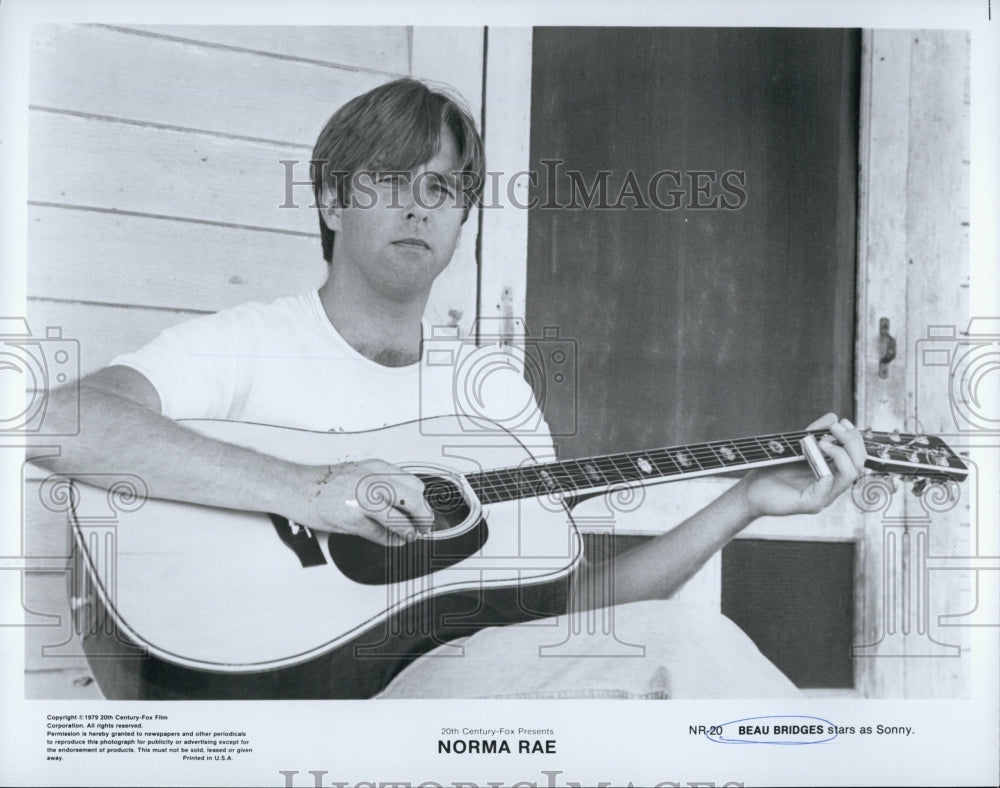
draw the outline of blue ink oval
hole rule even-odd
[[[828,742],[837,737],[836,726],[831,722],[822,718],[805,715],[766,715],[768,716],[749,717],[711,726],[705,735],[710,740],[717,743],[728,744],[807,745]]]

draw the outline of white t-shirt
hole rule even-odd
[[[319,431],[362,431],[427,417],[458,413],[488,417],[521,437],[538,460],[555,457],[548,429],[515,356],[502,347],[475,348],[468,339],[424,328],[424,350],[419,363],[401,367],[385,367],[359,354],[341,336],[327,318],[316,290],[300,295],[280,298],[269,304],[249,303],[172,326],[138,351],[117,356],[110,364],[130,366],[146,376],[159,394],[163,414],[173,419],[202,418],[237,420]]]

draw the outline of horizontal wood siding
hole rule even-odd
[[[182,221],[190,220],[276,232],[318,235],[316,212],[307,187],[293,204],[300,207],[281,209],[285,201],[285,167],[280,161],[308,160],[309,149],[229,138],[37,110],[31,114],[29,132],[32,143],[29,154],[29,201],[62,207],[129,212]],[[307,165],[297,175],[308,178]]]
[[[309,152],[318,132],[334,110],[351,97],[392,79],[396,74],[360,71],[298,60],[262,56],[259,52],[216,47],[193,41],[186,44],[137,31],[90,26],[52,27],[36,39],[31,66],[32,106],[151,125],[157,124],[219,135],[297,143]],[[80,75],[80,63],[87,64],[86,74]]]
[[[46,206],[30,206],[27,219],[33,226],[30,256],[35,263],[28,269],[28,288],[35,293],[44,293],[46,299],[106,304],[123,304],[186,311],[211,311],[249,301],[265,301],[321,285],[326,275],[326,264],[316,252],[317,238],[108,212],[103,210],[85,211]],[[76,254],[66,253],[75,246]]]
[[[349,70],[369,70],[398,76],[409,75],[413,30],[404,27],[356,26],[330,27],[292,26],[273,26],[267,27],[207,25],[161,25],[153,26],[133,25],[123,29],[137,31],[203,46],[211,44],[255,53],[308,61]]]

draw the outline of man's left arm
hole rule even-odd
[[[613,597],[606,605],[669,597],[704,565],[707,560],[758,517],[821,512],[853,484],[864,465],[866,456],[862,436],[847,419],[839,420],[831,412],[809,426],[810,430],[828,429],[838,442],[820,441],[820,449],[833,463],[832,474],[817,479],[806,463],[753,470],[710,504],[667,533],[606,563],[585,567],[576,585],[577,589],[607,588],[606,578],[595,576],[612,571]]]

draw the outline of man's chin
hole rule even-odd
[[[407,304],[417,301],[425,301],[438,274],[425,276],[407,276],[381,283],[377,289],[380,295],[387,300],[401,304]]]

